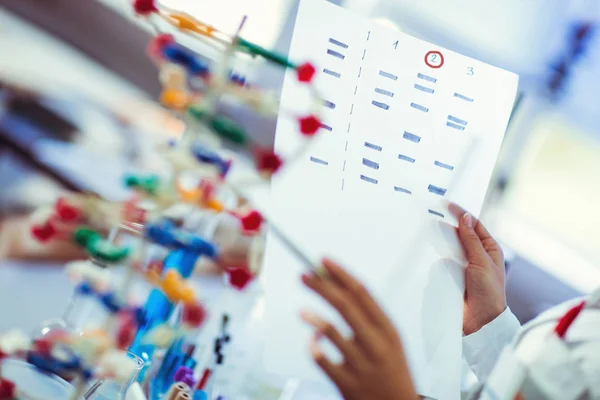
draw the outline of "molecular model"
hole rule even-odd
[[[152,0],[134,0],[134,12],[157,32],[148,48],[149,55],[159,68],[163,89],[159,101],[185,123],[186,129],[180,138],[160,145],[157,151],[169,167],[169,174],[130,174],[122,182],[134,193],[124,202],[111,202],[90,194],[64,195],[55,204],[39,209],[32,217],[31,235],[40,242],[69,241],[84,249],[89,258],[68,263],[64,269],[76,287],[64,319],[28,335],[13,330],[0,335],[0,400],[19,399],[122,399],[133,382],[138,382],[148,398],[172,400],[211,398],[210,380],[223,357],[223,349],[229,341],[229,314],[221,315],[218,336],[213,338],[215,361],[210,365],[193,358],[195,340],[211,312],[189,281],[198,265],[208,261],[220,268],[229,287],[242,291],[260,273],[266,223],[263,217],[241,193],[244,185],[257,183],[232,179],[231,172],[240,158],[253,159],[242,168],[251,168],[256,180],[265,183],[284,164],[282,157],[256,143],[244,127],[219,111],[220,102],[227,99],[268,118],[295,118],[300,136],[308,141],[321,127],[318,111],[322,102],[311,84],[316,70],[310,63],[299,64],[239,37],[245,18],[235,35],[229,35],[184,13],[160,6]],[[239,56],[258,57],[295,73],[312,98],[312,109],[302,112],[280,110],[277,99],[268,92],[250,84],[241,76],[232,72],[232,63]],[[207,63],[195,52],[179,43],[169,30],[203,42],[219,50],[223,58],[216,63]],[[71,316],[91,307],[94,315],[75,325]],[[99,393],[111,385],[116,388],[111,396]],[[141,301],[134,288],[148,288]],[[51,382],[56,392],[49,392]]]

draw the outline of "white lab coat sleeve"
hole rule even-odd
[[[463,354],[471,370],[473,371],[480,382],[484,382],[491,372],[503,348],[510,343],[514,336],[520,328],[520,324],[508,306],[500,315],[476,332],[463,337]]]

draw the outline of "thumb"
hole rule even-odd
[[[464,213],[459,219],[458,235],[461,243],[465,251],[467,259],[470,264],[482,265],[486,265],[488,260],[488,256],[479,238],[474,229],[474,219],[472,215],[468,213]]]

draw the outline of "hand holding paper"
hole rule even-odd
[[[450,210],[456,217],[459,222],[458,233],[462,245],[465,251],[468,262],[465,272],[465,297],[463,314],[463,334],[468,335],[474,333],[501,314],[507,306],[505,290],[505,270],[504,257],[500,247],[481,222],[460,207],[454,204],[450,204]]]
[[[364,286],[341,267],[329,260],[324,260],[323,266],[328,273],[327,277],[320,277],[314,274],[305,274],[302,278],[304,284],[324,299],[337,310],[352,329],[352,337],[346,338],[333,325],[310,311],[302,311],[302,319],[317,330],[311,342],[311,350],[314,360],[336,385],[345,400],[390,400],[403,399],[408,400],[417,398],[400,338],[393,324]],[[318,348],[318,342],[323,336],[333,343],[343,356],[343,362],[338,365],[333,362]]]

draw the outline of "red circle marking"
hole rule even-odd
[[[439,51],[431,51],[427,52],[424,58],[425,64],[431,68],[437,69],[442,67],[444,63],[444,58],[443,54]],[[434,65],[429,62],[429,56],[434,54],[439,56],[441,61],[440,61],[439,65]]]

